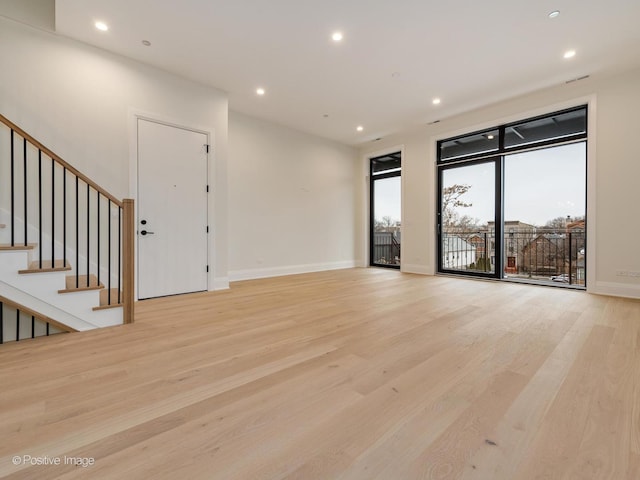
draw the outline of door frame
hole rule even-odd
[[[383,264],[375,263],[374,258],[374,246],[375,234],[374,230],[375,214],[374,208],[375,198],[375,184],[377,180],[389,179],[390,178],[400,177],[400,184],[401,192],[400,191],[401,214],[402,218],[402,152],[400,152],[400,172],[383,173],[374,178],[370,161],[378,157],[371,157],[369,160],[369,212],[370,216],[369,223],[369,266],[374,267],[390,268],[395,269],[400,269],[400,265],[394,264]],[[400,230],[402,233],[402,220],[401,222]],[[400,255],[400,262],[402,262],[402,255]]]
[[[371,207],[371,182],[370,161],[374,158],[398,152],[400,152],[402,162],[404,162],[405,156],[405,149],[404,144],[400,144],[368,153],[361,157],[362,159],[361,167],[364,174],[364,193],[363,197],[364,209],[363,227],[362,238],[363,254],[360,266],[366,268],[378,268],[370,264],[371,252],[371,243],[372,217],[373,213]],[[402,235],[404,228],[405,206],[405,179],[406,175],[402,174],[404,171],[404,163],[402,163],[401,177],[401,226],[400,230]],[[404,271],[405,267],[404,256],[401,255],[400,271]]]
[[[157,114],[134,109],[130,109],[128,126],[129,136],[129,196],[135,200],[134,219],[136,227],[135,256],[135,269],[136,281],[134,281],[134,299],[138,301],[138,280],[139,276],[138,267],[138,237],[137,233],[138,217],[138,120],[144,120],[171,127],[183,129],[206,135],[207,142],[210,146],[207,156],[207,183],[210,187],[207,204],[207,222],[209,226],[209,232],[207,244],[207,263],[209,267],[207,275],[207,290],[211,291],[215,289],[214,281],[216,268],[215,243],[215,234],[217,230],[213,213],[215,209],[214,198],[215,170],[211,165],[215,165],[215,158],[214,129],[210,127],[193,125],[183,121],[170,118]]]
[[[437,165],[437,185],[436,190],[437,194],[436,207],[436,268],[438,273],[472,276],[478,278],[484,278],[501,279],[504,261],[503,242],[503,206],[502,202],[503,196],[503,180],[504,161],[502,155],[494,155],[489,157],[463,162],[452,162],[448,164]],[[472,272],[443,268],[442,231],[441,220],[442,208],[443,173],[447,170],[469,166],[481,165],[482,164],[494,164],[494,243],[495,261],[494,272]]]

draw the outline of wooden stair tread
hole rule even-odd
[[[120,303],[118,303],[118,288],[110,288],[111,296],[111,303],[109,303],[109,289],[102,289],[100,292],[100,305],[93,308],[94,311],[121,307],[123,306],[123,294],[124,293],[120,292]]]
[[[65,264],[63,260],[54,260],[53,262],[50,260],[42,260],[42,268],[40,268],[40,261],[34,261],[30,263],[28,268],[24,270],[19,270],[18,274],[44,273],[48,272],[67,271],[71,270],[71,266],[67,260]]]
[[[32,243],[30,243],[25,246],[24,244],[16,244],[12,246],[13,245],[7,244],[0,244],[0,251],[16,251],[33,250],[36,246],[36,244]]]
[[[66,277],[65,282],[65,289],[57,291],[61,294],[82,291],[86,291],[102,289],[104,288],[104,285],[98,281],[96,275],[90,274],[89,276],[85,275],[79,275],[77,278],[76,275],[70,275]]]
[[[123,307],[123,304],[121,302],[120,304],[116,304],[108,305],[93,307],[92,310],[95,311],[106,310],[108,309],[119,308]]]

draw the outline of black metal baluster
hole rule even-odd
[[[79,263],[79,179],[76,175],[75,182],[75,204],[76,216],[75,214],[76,222],[76,245],[75,243],[76,251],[76,269],[76,283],[75,281],[76,288],[79,288],[79,272],[80,268]]]
[[[108,276],[107,280],[108,284],[107,289],[108,287],[107,294],[108,300],[107,304],[111,305],[111,245],[112,241],[111,224],[111,199],[108,200],[108,212],[107,210],[108,218]]]
[[[31,337],[32,339],[35,338],[35,318],[32,314],[31,321]]]
[[[118,291],[117,295],[118,303],[119,305],[121,302],[121,223],[122,207],[118,207]]]
[[[63,267],[66,267],[67,260],[66,243],[66,229],[67,231],[66,224],[66,181],[67,171],[65,166],[63,169],[63,217]]]
[[[90,285],[90,277],[89,279],[90,271],[90,186],[87,182],[87,263],[86,286],[89,287]]]
[[[51,267],[55,269],[55,161],[52,157],[51,162],[51,221]]]
[[[49,336],[50,334],[50,325],[47,321],[46,326],[46,336]]]
[[[4,343],[4,306],[2,302],[0,302],[0,345]]]
[[[20,339],[20,310],[18,309],[15,311],[17,312],[16,317],[16,341],[17,343]]]
[[[24,217],[23,221],[24,225],[24,246],[26,247],[28,244],[28,223],[27,219],[28,215],[28,209],[27,198],[28,194],[27,187],[27,142],[26,138],[23,138],[23,168],[24,208]]]
[[[97,246],[96,244],[97,250],[97,263],[96,261],[97,267],[97,284],[99,287],[100,283],[100,238],[100,192],[96,190],[97,196],[96,195],[97,215]]]
[[[15,133],[13,129],[11,131],[11,169],[10,167],[11,173],[11,247],[15,246],[15,170],[14,166],[15,160],[15,152],[14,141]]]
[[[38,154],[38,192],[39,190],[38,199],[39,203],[38,207],[39,215],[39,241],[38,245],[39,253],[39,268],[42,269],[43,257],[42,225],[42,150],[39,149]]]
[[[572,233],[571,230],[568,234],[569,246],[568,244],[569,256],[569,285],[573,284],[572,279],[573,260],[572,257],[573,252],[572,237]]]

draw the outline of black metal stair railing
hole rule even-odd
[[[5,245],[4,249],[37,249],[37,256],[29,267],[30,272],[72,270],[71,274],[75,276],[72,283],[75,289],[89,289],[106,287],[107,306],[123,304],[123,214],[124,202],[116,198],[3,116],[0,114],[0,127],[7,127],[0,134],[0,191],[9,192],[4,195],[0,193],[0,209],[8,213],[9,245]],[[75,265],[69,264],[70,257],[75,261]],[[127,215],[132,215],[132,203]],[[67,291],[73,287],[67,284]]]
[[[41,317],[32,311],[3,297],[0,297],[0,345],[11,342],[19,342],[23,340],[62,333],[66,333],[74,330],[55,323],[51,320],[45,317]]]

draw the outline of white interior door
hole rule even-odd
[[[142,299],[207,290],[207,223],[207,173],[208,167],[207,136],[202,133],[138,118],[138,298]]]

